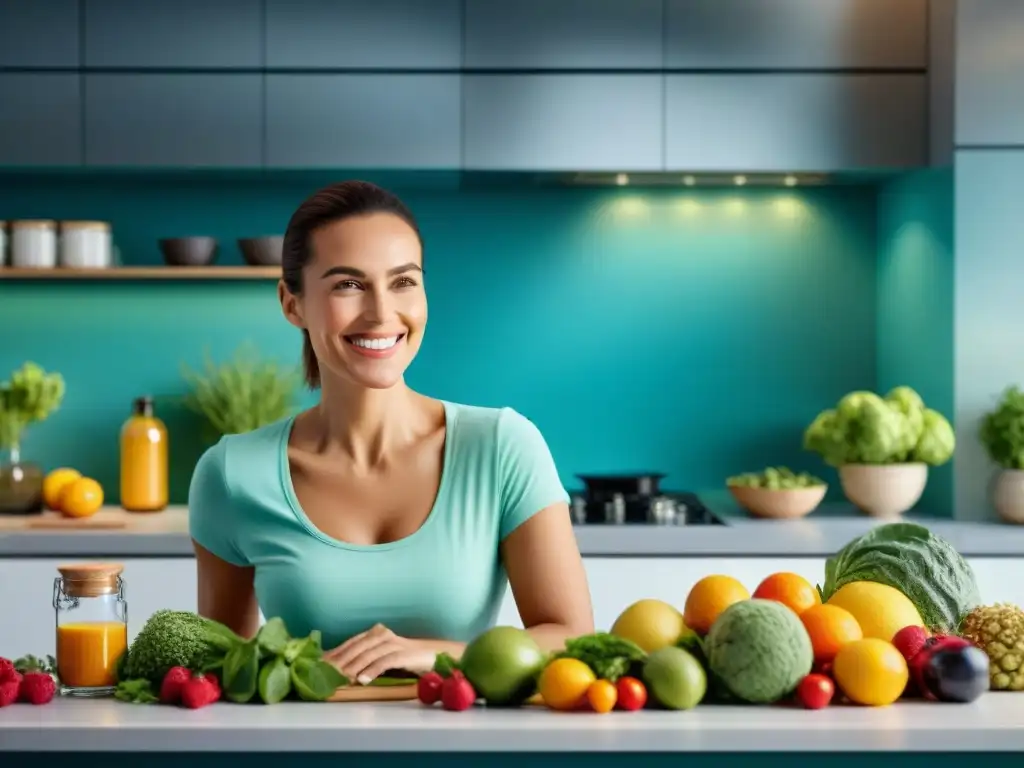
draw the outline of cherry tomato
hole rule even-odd
[[[822,674],[812,673],[803,678],[797,688],[797,697],[805,708],[814,710],[823,708],[829,705],[835,693],[835,686],[831,679]]]
[[[596,680],[587,688],[586,698],[594,712],[601,713],[606,713],[611,711],[615,706],[617,698],[617,690],[615,685],[607,680]]]
[[[619,708],[626,711],[635,711],[643,708],[647,700],[647,691],[643,683],[635,677],[621,677],[617,684],[617,703]]]

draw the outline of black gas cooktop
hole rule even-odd
[[[719,525],[725,524],[707,508],[696,494],[691,492],[661,490],[660,485],[663,473],[646,472],[614,475],[579,475],[585,486],[584,490],[570,494],[574,524],[615,525]]]

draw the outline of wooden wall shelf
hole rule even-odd
[[[147,267],[120,267],[97,269],[55,268],[51,269],[0,267],[0,280],[45,281],[89,280],[98,281],[123,280],[278,280],[281,274],[280,267],[222,266],[190,267],[151,266]]]

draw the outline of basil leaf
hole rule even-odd
[[[259,670],[259,648],[255,641],[250,641],[237,646],[228,653],[224,661],[223,670],[223,688],[225,696],[236,703],[245,703],[252,699],[257,690]]]
[[[262,627],[257,634],[257,641],[261,649],[274,656],[284,653],[286,645],[291,638],[284,622],[280,617],[270,618]]]
[[[284,700],[291,691],[292,686],[291,681],[290,669],[282,656],[277,656],[263,666],[259,673],[258,690],[260,697],[265,704],[275,704]]]
[[[338,688],[348,684],[349,680],[332,665],[327,662],[303,658],[299,658],[291,667],[291,682],[300,698],[305,701],[326,701]]]

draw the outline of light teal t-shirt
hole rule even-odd
[[[255,594],[264,617],[282,617],[293,636],[304,636],[314,629],[321,630],[327,649],[380,622],[402,636],[467,641],[493,625],[508,584],[498,549],[501,541],[535,513],[555,503],[568,500],[546,442],[535,425],[514,410],[475,407],[445,402],[446,434],[441,482],[434,506],[420,529],[404,539],[380,545],[360,546],[337,540],[318,530],[302,511],[292,485],[286,449],[293,418],[244,434],[225,436],[202,456],[192,478],[189,499],[189,528],[194,540],[220,558],[235,565],[255,567]]]

